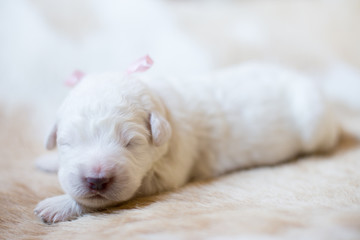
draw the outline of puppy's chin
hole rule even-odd
[[[85,197],[80,197],[75,198],[76,202],[88,208],[95,209],[100,209],[117,205],[118,204],[123,201],[116,201],[110,200],[100,195],[93,195],[95,196]]]
[[[72,196],[78,203],[88,208],[96,209],[100,209],[120,204],[120,203],[128,200],[134,196],[134,193],[129,193],[129,192],[121,194],[120,194],[110,190],[103,193],[97,193],[80,195]]]
[[[96,209],[100,209],[120,204],[120,203],[128,200],[134,196],[137,188],[135,188],[131,191],[130,189],[127,189],[127,191],[120,191],[114,185],[114,188],[103,192],[85,194],[83,195],[73,196],[74,199],[80,204],[86,207]]]

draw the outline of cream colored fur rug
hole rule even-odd
[[[359,81],[355,73],[360,66],[360,16],[359,1],[271,1],[227,1],[223,4],[203,1],[160,1],[128,0],[120,1],[125,7],[115,1],[107,0],[101,3],[113,3],[115,7],[104,7],[93,1],[64,1],[21,0],[17,1],[3,1],[0,5],[0,26],[3,36],[0,40],[0,166],[0,239],[95,239],[291,239],[360,239],[360,120]],[[42,142],[47,126],[51,125],[55,109],[67,91],[61,85],[63,80],[76,65],[88,71],[113,70],[130,62],[143,54],[146,49],[151,49],[159,67],[179,74],[203,72],[251,59],[268,59],[275,60],[312,73],[319,73],[332,64],[340,62],[345,66],[353,66],[354,71],[332,72],[323,85],[334,100],[347,100],[355,110],[340,106],[337,111],[348,133],[334,152],[327,155],[302,157],[277,166],[256,168],[231,173],[218,179],[206,182],[192,183],[183,188],[156,196],[132,200],[118,207],[103,212],[88,214],[74,221],[48,225],[41,223],[33,214],[34,207],[41,199],[62,193],[56,176],[36,170],[34,166],[34,158],[44,153]],[[134,16],[145,15],[148,25],[138,25]],[[118,35],[110,33],[115,26],[103,27],[117,20]],[[77,10],[66,12],[66,6],[73,4]],[[87,32],[108,29],[95,36]],[[79,15],[81,22],[71,21],[71,17]],[[137,31],[144,33],[147,38],[139,40],[141,36]],[[153,34],[161,25],[161,34]],[[150,6],[153,13],[144,13]],[[102,48],[104,55],[94,50]],[[172,59],[174,64],[169,64],[167,59]],[[90,8],[91,3],[98,8]]]

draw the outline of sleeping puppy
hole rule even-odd
[[[253,63],[243,65],[207,76],[188,79],[165,79],[150,77],[144,73],[131,75],[107,74],[87,76],[72,90],[60,108],[56,122],[47,142],[47,149],[58,148],[58,162],[54,164],[55,159],[41,160],[40,167],[44,169],[58,168],[59,181],[66,194],[45,199],[38,204],[34,213],[47,223],[70,220],[85,213],[115,205],[135,197],[149,195],[178,188],[191,180],[211,178],[235,170],[254,166],[275,164],[292,158],[302,153],[310,153],[329,150],[336,144],[339,134],[339,127],[326,103],[313,83],[304,77],[290,71],[274,66]]]

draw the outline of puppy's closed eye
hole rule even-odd
[[[146,139],[139,137],[135,137],[131,138],[126,144],[125,147],[130,149],[136,147],[136,146],[140,146],[145,144],[147,143]]]
[[[70,141],[68,141],[64,139],[59,139],[58,142],[58,146],[61,147],[70,147],[71,145]]]

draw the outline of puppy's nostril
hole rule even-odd
[[[86,182],[87,182],[89,188],[93,190],[101,190],[105,189],[108,184],[110,179],[108,178],[92,178],[88,177],[90,178],[86,178]]]

